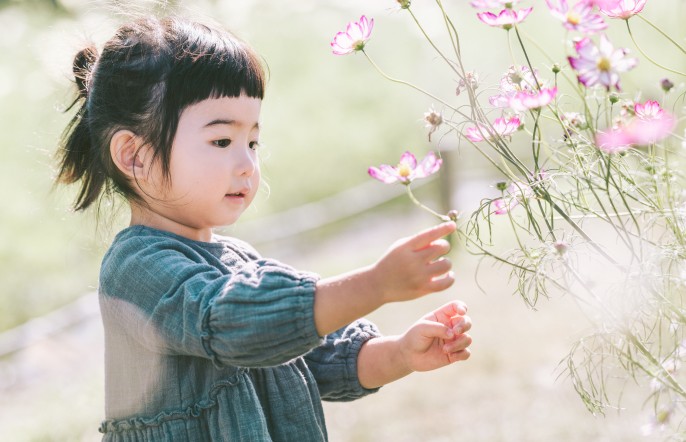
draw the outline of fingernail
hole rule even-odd
[[[446,332],[447,337],[450,338],[454,337],[455,335],[453,330],[452,329],[448,329]]]

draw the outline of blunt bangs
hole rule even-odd
[[[265,72],[261,59],[251,47],[228,32],[217,30],[204,24],[177,20],[168,25],[170,60],[166,77],[166,81],[162,80],[162,117],[158,139],[160,143],[152,142],[155,147],[154,156],[160,159],[164,175],[169,180],[169,164],[171,153],[171,148],[182,112],[189,106],[209,98],[239,97],[242,93],[252,98],[264,99],[265,90]]]
[[[184,27],[183,32],[174,33],[184,39],[176,42],[173,46],[175,50],[175,61],[169,73],[168,86],[169,95],[173,95],[179,112],[188,106],[208,98],[237,97],[243,93],[252,98],[264,99],[265,83],[265,73],[259,56],[247,45],[235,37],[230,38],[225,31],[219,32],[203,24],[191,23],[179,23],[175,25]]]

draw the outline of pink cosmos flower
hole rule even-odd
[[[520,112],[532,109],[537,109],[546,106],[551,103],[555,97],[557,92],[557,87],[552,88],[544,88],[537,91],[523,91],[518,93],[511,97],[509,103],[511,108],[516,112]]]
[[[500,81],[500,94],[489,97],[489,103],[496,107],[508,107],[510,104],[510,99],[518,93],[524,91],[533,92],[538,89],[536,86],[538,80],[538,87],[543,87],[544,85],[535,69],[533,74],[527,66],[516,67],[511,65],[508,70],[503,76]]]
[[[548,6],[552,15],[563,22],[563,26],[568,30],[577,31],[588,34],[598,32],[607,28],[607,24],[603,20],[602,16],[594,12],[591,5],[583,1],[578,2],[570,9],[567,0],[545,0]]]
[[[599,8],[611,8],[615,6],[620,0],[581,0],[579,1],[587,4],[591,7],[597,6]]]
[[[644,103],[636,103],[634,107],[636,118],[631,121],[627,128],[634,144],[642,145],[654,143],[663,139],[671,133],[676,124],[675,117],[662,108],[658,102],[653,100],[649,100]]]
[[[665,117],[666,111],[663,110],[658,102],[654,100],[649,100],[644,103],[636,103],[634,106],[634,112],[637,117],[642,120],[648,121],[652,120],[661,119]]]
[[[497,118],[492,125],[492,129],[484,125],[473,126],[466,129],[464,136],[473,142],[478,142],[486,140],[492,140],[501,137],[508,136],[517,131],[521,124],[521,120],[515,116],[507,120],[503,118]]]
[[[504,8],[508,3],[511,7],[521,0],[474,0],[470,2],[472,7],[479,9],[500,8]]]
[[[510,184],[501,198],[496,199],[491,202],[494,208],[494,214],[499,215],[507,214],[509,212],[522,202],[534,196],[534,193],[530,186],[522,182],[518,181]]]
[[[597,84],[601,84],[605,86],[608,91],[612,86],[620,91],[619,80],[619,73],[632,69],[637,63],[636,59],[625,57],[628,51],[622,48],[618,49],[614,48],[605,34],[601,34],[599,44],[596,46],[593,41],[586,37],[575,42],[575,48],[579,57],[568,57],[569,64],[577,71],[578,81],[588,88]]]
[[[652,144],[663,139],[670,134],[676,123],[675,118],[661,107],[657,101],[650,100],[643,103],[636,103],[634,106],[635,117],[621,125],[617,125],[605,132],[599,132],[596,136],[596,144],[599,149],[609,154],[622,152],[634,145],[641,145]]]
[[[485,24],[495,27],[501,27],[507,30],[511,29],[516,24],[521,22],[530,14],[534,7],[530,7],[528,8],[516,11],[512,9],[504,9],[497,15],[490,12],[485,12],[477,13],[477,17]]]
[[[429,152],[425,158],[418,164],[415,156],[409,152],[405,152],[401,157],[397,166],[383,165],[376,167],[369,167],[368,172],[371,177],[388,184],[399,182],[406,185],[417,179],[427,177],[437,172],[440,168],[442,164],[442,160],[436,156],[433,152]]]
[[[619,0],[612,2],[608,2],[609,4],[599,6],[600,11],[611,18],[617,18],[626,20],[642,11],[646,3],[646,0]]]
[[[633,141],[628,131],[627,131],[620,127],[616,127],[606,131],[597,133],[595,139],[596,147],[607,154],[614,154],[623,152],[627,150],[631,147]]]
[[[370,38],[374,23],[374,19],[368,20],[366,16],[362,15],[359,22],[351,22],[348,24],[345,32],[338,32],[330,44],[335,55],[344,55],[363,50],[366,43]]]

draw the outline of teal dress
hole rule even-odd
[[[103,259],[100,278],[99,296],[105,335],[106,387],[106,419],[100,427],[104,441],[326,441],[327,437],[321,400],[350,401],[376,391],[361,387],[357,374],[357,357],[363,343],[380,334],[372,323],[361,319],[323,338],[315,331],[313,309],[316,275],[298,271],[277,261],[261,258],[253,248],[241,241],[215,235],[211,242],[198,242],[170,233],[142,226],[132,226],[119,233]]]

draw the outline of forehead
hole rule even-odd
[[[261,107],[261,99],[250,97],[243,94],[237,97],[231,97],[209,98],[193,104],[184,109],[179,124],[184,126],[188,124],[195,126],[207,127],[222,123],[239,126],[254,127],[258,126]]]

